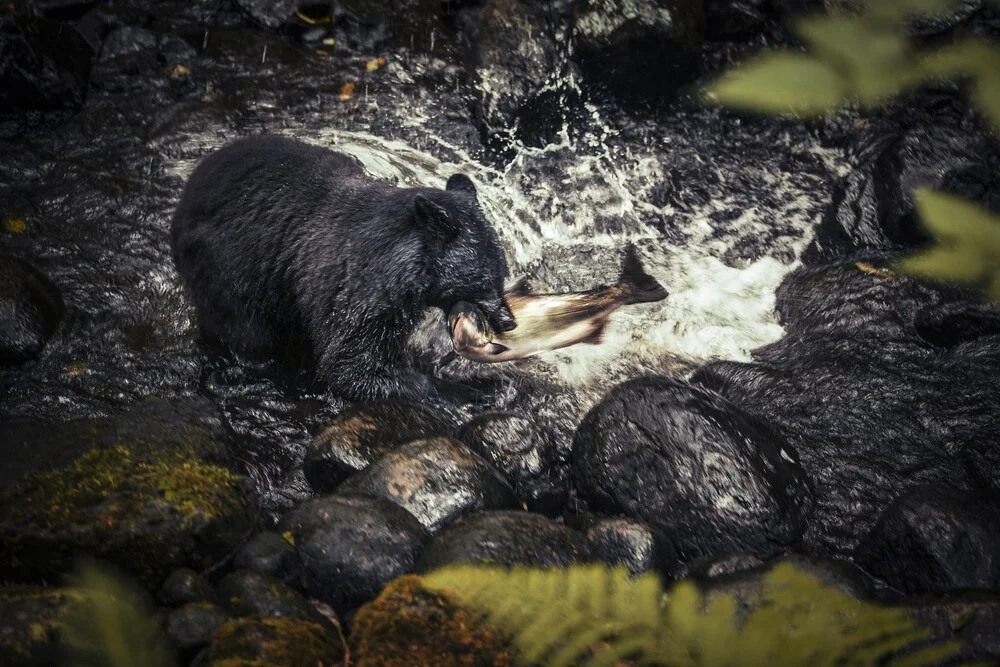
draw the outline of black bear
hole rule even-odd
[[[452,175],[444,189],[395,187],[369,178],[354,158],[296,140],[268,134],[237,140],[205,158],[192,173],[173,218],[171,239],[175,264],[193,300],[203,335],[251,358],[289,360],[293,349],[303,348],[314,379],[353,401],[395,397],[430,401],[442,397],[429,377],[404,366],[404,344],[429,306],[446,310],[463,299],[475,303],[499,331],[510,331],[516,324],[502,293],[508,269],[497,235],[481,214],[474,184],[464,175]]]

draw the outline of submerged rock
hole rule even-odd
[[[463,444],[451,438],[421,439],[398,447],[338,487],[337,494],[379,497],[397,504],[411,513],[432,534],[456,519],[485,509],[509,509],[517,506],[516,497],[506,480],[489,464]]]
[[[801,539],[812,502],[810,483],[794,451],[768,425],[745,414],[719,395],[674,379],[648,377],[625,382],[608,393],[583,419],[574,438],[573,461],[579,495],[600,512],[619,513],[646,521],[677,551],[670,557],[683,561],[736,551],[766,554]]]
[[[37,358],[56,329],[64,314],[64,304],[58,288],[45,276],[25,261],[10,256],[0,256],[0,366],[11,366],[24,363]]]
[[[427,547],[418,565],[418,572],[426,572],[447,565],[464,562],[487,562],[513,566],[564,567],[574,562],[592,560],[591,549],[585,535],[538,514],[514,511],[486,511],[458,520],[435,537]]]
[[[233,565],[238,568],[243,568],[282,578],[296,570],[297,559],[294,547],[286,538],[276,532],[265,531],[255,535],[247,544],[243,546],[233,559]]]
[[[236,4],[251,18],[261,26],[272,29],[276,29],[289,20],[293,18],[296,10],[300,3],[296,0],[236,0]]]
[[[906,250],[926,242],[931,238],[920,224],[912,195],[916,188],[928,187],[958,195],[1000,213],[1000,147],[986,125],[966,111],[966,106],[951,89],[924,92],[917,107],[904,107],[886,118],[869,120],[867,129],[859,134],[849,150],[856,164],[835,193],[833,201],[816,232],[816,238],[803,254],[805,263],[815,264],[858,252],[882,254]]]
[[[921,593],[944,592],[955,589],[1000,590],[1000,500],[1000,492],[987,489],[963,491],[942,485],[915,487],[898,499],[884,512],[872,530],[859,546],[855,555],[856,561],[871,573],[903,593]]]
[[[223,625],[231,620],[232,616],[225,610],[217,605],[205,602],[191,602],[172,611],[167,616],[166,627],[167,634],[184,656],[192,657],[197,650],[210,644],[214,635]]]
[[[929,639],[937,641],[955,640],[961,643],[960,656],[963,661],[984,661],[988,664],[996,664],[1000,659],[1000,596],[996,593],[957,592],[945,594],[904,598],[910,616],[929,631]]]
[[[423,406],[403,401],[389,401],[369,404],[355,404],[336,415],[320,434],[311,441],[304,463],[305,477],[316,491],[332,491],[348,477],[373,463],[389,451],[411,440],[449,434],[451,427],[447,420]]]
[[[416,665],[433,665],[437,667],[456,667],[472,665],[480,667],[506,667],[514,664],[511,639],[498,628],[486,623],[480,611],[466,607],[449,592],[425,588],[420,577],[409,575],[395,580],[373,601],[363,606],[355,617],[350,634],[351,654],[359,667],[408,667]]]
[[[653,531],[649,525],[643,522],[625,518],[605,518],[594,522],[586,531],[586,537],[590,541],[595,556],[612,566],[623,565],[633,574],[651,571],[669,573],[673,568],[674,564],[671,560],[675,552],[673,548],[665,545],[662,538]]]
[[[222,467],[206,461],[201,455],[218,451],[219,446],[201,426],[180,420],[189,405],[156,399],[141,404],[102,435],[98,446],[65,467],[28,473],[0,495],[0,574],[13,580],[52,581],[72,569],[75,558],[83,554],[105,559],[156,588],[172,568],[202,566],[228,554],[253,523],[254,512],[240,477]],[[141,424],[163,426],[164,432],[141,428]],[[157,419],[146,419],[151,411]]]
[[[207,667],[229,667],[235,665],[266,665],[270,667],[297,667],[317,665],[331,666],[341,664],[345,654],[345,648],[336,631],[312,622],[282,618],[250,618],[231,620],[216,632],[203,664]]]
[[[160,602],[170,607],[177,607],[192,603],[213,603],[217,600],[215,592],[212,587],[206,579],[189,568],[178,568],[170,573],[159,590],[158,597]]]
[[[699,51],[705,31],[705,17],[701,0],[627,0],[620,2],[605,0],[574,0],[576,46],[573,58],[580,64],[585,77],[598,87],[608,90],[625,99],[655,102],[669,100],[676,94],[678,87],[694,80],[699,72]]]
[[[428,537],[428,533],[414,516],[394,503],[378,498],[331,495],[306,502],[290,512],[279,521],[278,530],[292,536],[302,565],[302,582],[309,595],[330,604],[338,614],[342,614],[373,598],[392,579],[412,571]]]
[[[219,599],[235,616],[246,617],[256,616],[322,622],[323,618],[306,598],[282,582],[265,574],[245,569],[229,573],[220,581],[216,589]]]
[[[569,484],[568,464],[558,447],[554,431],[530,418],[510,413],[485,413],[476,417],[461,428],[458,438],[502,472],[511,481],[518,499],[531,510],[550,515],[558,513],[566,502]]]
[[[796,450],[815,484],[816,504],[805,539],[811,548],[842,556],[849,556],[885,509],[910,487],[939,483],[958,489],[991,487],[1000,476],[1000,449],[983,445],[1000,437],[995,416],[1000,408],[1000,359],[996,352],[999,339],[991,323],[1000,309],[983,301],[981,295],[962,290],[934,287],[863,263],[800,269],[787,277],[777,292],[777,307],[786,334],[780,341],[755,351],[755,363],[713,362],[696,371],[691,381],[711,387],[744,410],[775,425]],[[963,308],[964,317],[949,318],[946,313],[963,302],[976,308]],[[985,319],[982,326],[970,326],[970,320]],[[908,568],[905,560],[894,567]]]

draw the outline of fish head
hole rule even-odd
[[[450,311],[448,317],[448,327],[454,349],[457,353],[462,354],[467,351],[482,351],[488,348],[494,336],[494,332],[483,313],[476,305],[469,302],[462,301],[457,303]]]

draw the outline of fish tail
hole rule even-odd
[[[644,303],[660,301],[666,298],[669,293],[655,278],[647,273],[643,267],[633,244],[629,243],[626,249],[622,264],[619,286],[625,293],[625,304],[631,304]]]

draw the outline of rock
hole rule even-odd
[[[190,569],[180,568],[171,572],[166,579],[160,589],[158,595],[160,602],[169,607],[178,607],[192,603],[213,603],[217,600],[215,592],[206,579]]]
[[[428,546],[418,565],[417,572],[427,572],[443,566],[463,562],[491,562],[509,566],[564,567],[575,562],[592,560],[592,552],[584,535],[543,516],[527,512],[511,511],[486,511],[457,521],[437,535]]]
[[[558,140],[558,133],[563,127],[566,115],[577,100],[575,91],[566,83],[571,66],[568,56],[572,18],[569,0],[488,0],[476,15],[464,24],[465,40],[469,47],[466,57],[468,71],[476,73],[474,82],[478,97],[474,112],[485,137],[517,138],[528,145],[540,147]]]
[[[758,556],[751,554],[733,554],[717,558],[693,563],[684,573],[683,578],[694,578],[709,579],[744,572],[762,566],[765,561]]]
[[[252,19],[265,28],[276,29],[294,17],[295,12],[299,4],[296,0],[236,0],[236,4]]]
[[[0,426],[0,460],[4,461],[0,469],[0,492],[4,491],[28,472],[49,470],[68,465],[93,448],[103,431],[109,427],[105,420],[82,419],[59,423],[52,423],[31,419],[4,419]]]
[[[60,650],[59,633],[61,626],[61,618],[67,606],[74,598],[72,592],[65,589],[28,586],[6,586],[0,589],[0,664],[10,667],[37,667],[61,664],[62,655]]]
[[[609,0],[574,0],[576,46],[574,56],[586,78],[599,88],[605,89],[625,100],[660,103],[671,100],[680,86],[693,81],[699,71],[699,52],[705,29],[705,18],[701,0],[628,0],[624,2],[613,2]]]
[[[908,597],[904,600],[910,616],[930,631],[929,639],[935,641],[955,640],[961,643],[960,658],[966,663],[973,661],[983,661],[987,664],[996,664],[1000,659],[1000,595],[993,593],[967,592],[955,592],[941,595]]]
[[[798,541],[804,532],[812,498],[811,484],[798,462],[798,455],[766,423],[748,416],[720,396],[696,386],[668,378],[648,377],[624,382],[613,389],[583,419],[574,438],[573,462],[579,495],[596,510],[644,520],[677,550],[670,558],[686,561],[736,551],[764,553]]]
[[[57,287],[41,273],[25,261],[7,256],[0,256],[0,366],[11,366],[25,363],[37,358],[56,329],[64,314],[63,300]]]
[[[714,362],[699,369],[690,381],[711,387],[745,411],[773,424],[796,450],[815,484],[816,504],[805,539],[809,549],[848,558],[885,509],[910,487],[939,483],[959,489],[990,488],[1000,476],[1000,451],[982,445],[1000,437],[994,415],[1000,408],[1000,367],[991,315],[979,326],[972,325],[979,313],[1000,313],[999,309],[973,292],[929,285],[861,262],[796,270],[778,288],[776,306],[786,333],[780,341],[754,351],[755,363]],[[963,317],[950,320],[947,314],[963,303]],[[933,330],[933,341],[921,336]]]
[[[530,509],[550,516],[558,513],[566,503],[569,484],[568,462],[558,448],[553,430],[531,419],[515,414],[494,412],[479,415],[462,427],[458,438],[499,470],[511,481],[518,499]]]
[[[332,495],[307,501],[281,519],[277,530],[292,535],[302,566],[302,582],[310,596],[329,603],[339,615],[375,597],[387,583],[396,577],[411,572],[428,538],[428,533],[414,516],[390,501],[374,498]]]
[[[494,468],[463,444],[451,438],[431,438],[411,442],[395,449],[338,487],[337,494],[379,497],[394,503],[411,513],[432,535],[456,519],[486,509],[509,509],[517,506],[516,498],[510,486]]]
[[[158,36],[150,30],[137,26],[127,25],[112,30],[104,40],[99,59],[102,62],[126,58],[137,68],[150,67],[156,64],[156,57],[158,46]]]
[[[856,165],[836,191],[831,205],[821,222],[814,240],[802,255],[803,262],[813,266],[842,256],[863,253],[889,254],[908,250],[926,243],[930,238],[919,223],[913,199],[914,188],[929,187],[958,195],[1000,214],[1000,150],[989,129],[967,110],[958,93],[949,88],[926,91],[907,106],[900,102],[893,114],[883,119],[870,119],[868,128],[859,134],[850,149]]]
[[[662,539],[646,523],[626,518],[605,518],[596,522],[588,528],[585,534],[591,545],[595,556],[612,566],[623,565],[633,574],[649,571],[670,572],[675,568],[669,557],[674,553],[673,547],[665,547]]]
[[[336,415],[323,431],[311,441],[304,463],[305,477],[316,491],[330,491],[350,476],[366,467],[394,448],[411,440],[440,435],[448,435],[451,426],[445,419],[421,405],[400,401],[369,404],[355,404]]]
[[[324,620],[311,603],[300,594],[282,582],[265,574],[243,569],[228,573],[219,583],[216,590],[221,603],[236,616],[243,617],[259,616],[264,617],[320,622]]]
[[[465,607],[449,592],[425,588],[420,577],[409,575],[393,581],[376,599],[362,607],[355,617],[350,634],[351,654],[357,661],[358,667],[409,667],[413,665],[433,665],[439,667],[458,667],[470,665],[485,667],[506,667],[514,664],[510,640],[501,630],[486,623],[479,611]]]
[[[221,627],[232,619],[231,615],[223,609],[213,604],[205,602],[192,602],[171,611],[167,617],[166,630],[168,635],[184,656],[191,657],[200,649],[210,644],[213,636]]]
[[[127,416],[101,436],[100,445],[64,467],[28,473],[0,495],[0,576],[17,581],[52,581],[71,569],[77,556],[86,555],[106,560],[139,577],[148,587],[158,588],[169,571],[178,567],[203,567],[229,554],[254,522],[254,512],[241,478],[228,470],[198,457],[197,453],[211,448],[212,440],[193,423],[188,431],[178,427],[171,436],[149,432],[147,438],[131,429],[142,423],[179,426],[176,421],[144,421],[138,417],[152,404],[162,418],[174,403],[153,401]]]
[[[248,569],[279,578],[283,578],[286,573],[290,573],[296,570],[297,559],[294,546],[282,536],[275,532],[265,531],[255,535],[250,541],[239,550],[233,560],[234,567]]]
[[[706,18],[705,24],[706,30],[706,38],[713,40],[728,40],[748,37],[760,32],[766,26],[769,0],[706,0],[704,7]]]
[[[22,110],[76,110],[82,106],[86,95],[95,56],[94,50],[72,25],[64,22],[17,14],[0,15],[0,108],[7,112]]]
[[[182,38],[177,35],[171,34],[158,37],[158,61],[160,65],[168,68],[172,68],[178,65],[190,67],[192,63],[197,56],[197,51]]]
[[[203,667],[220,667],[262,665],[270,667],[301,667],[305,665],[340,665],[345,655],[345,647],[336,632],[316,623],[284,618],[249,618],[232,620],[217,631],[203,663]]]
[[[907,33],[912,36],[929,37],[951,30],[966,22],[984,6],[982,0],[958,0],[953,7],[942,13],[912,17],[906,24]]]
[[[176,454],[216,462],[224,462],[229,460],[227,445],[230,441],[230,435],[222,421],[218,408],[206,398],[195,396],[178,399],[165,399],[149,395],[113,421],[97,442],[99,446],[106,449],[137,442],[171,451]]]
[[[1000,545],[1000,492],[988,489],[964,491],[939,484],[912,488],[887,508],[869,534],[858,547],[855,558],[857,563],[895,588],[905,593],[945,592],[956,589],[1000,590],[1000,563],[996,556]]]

